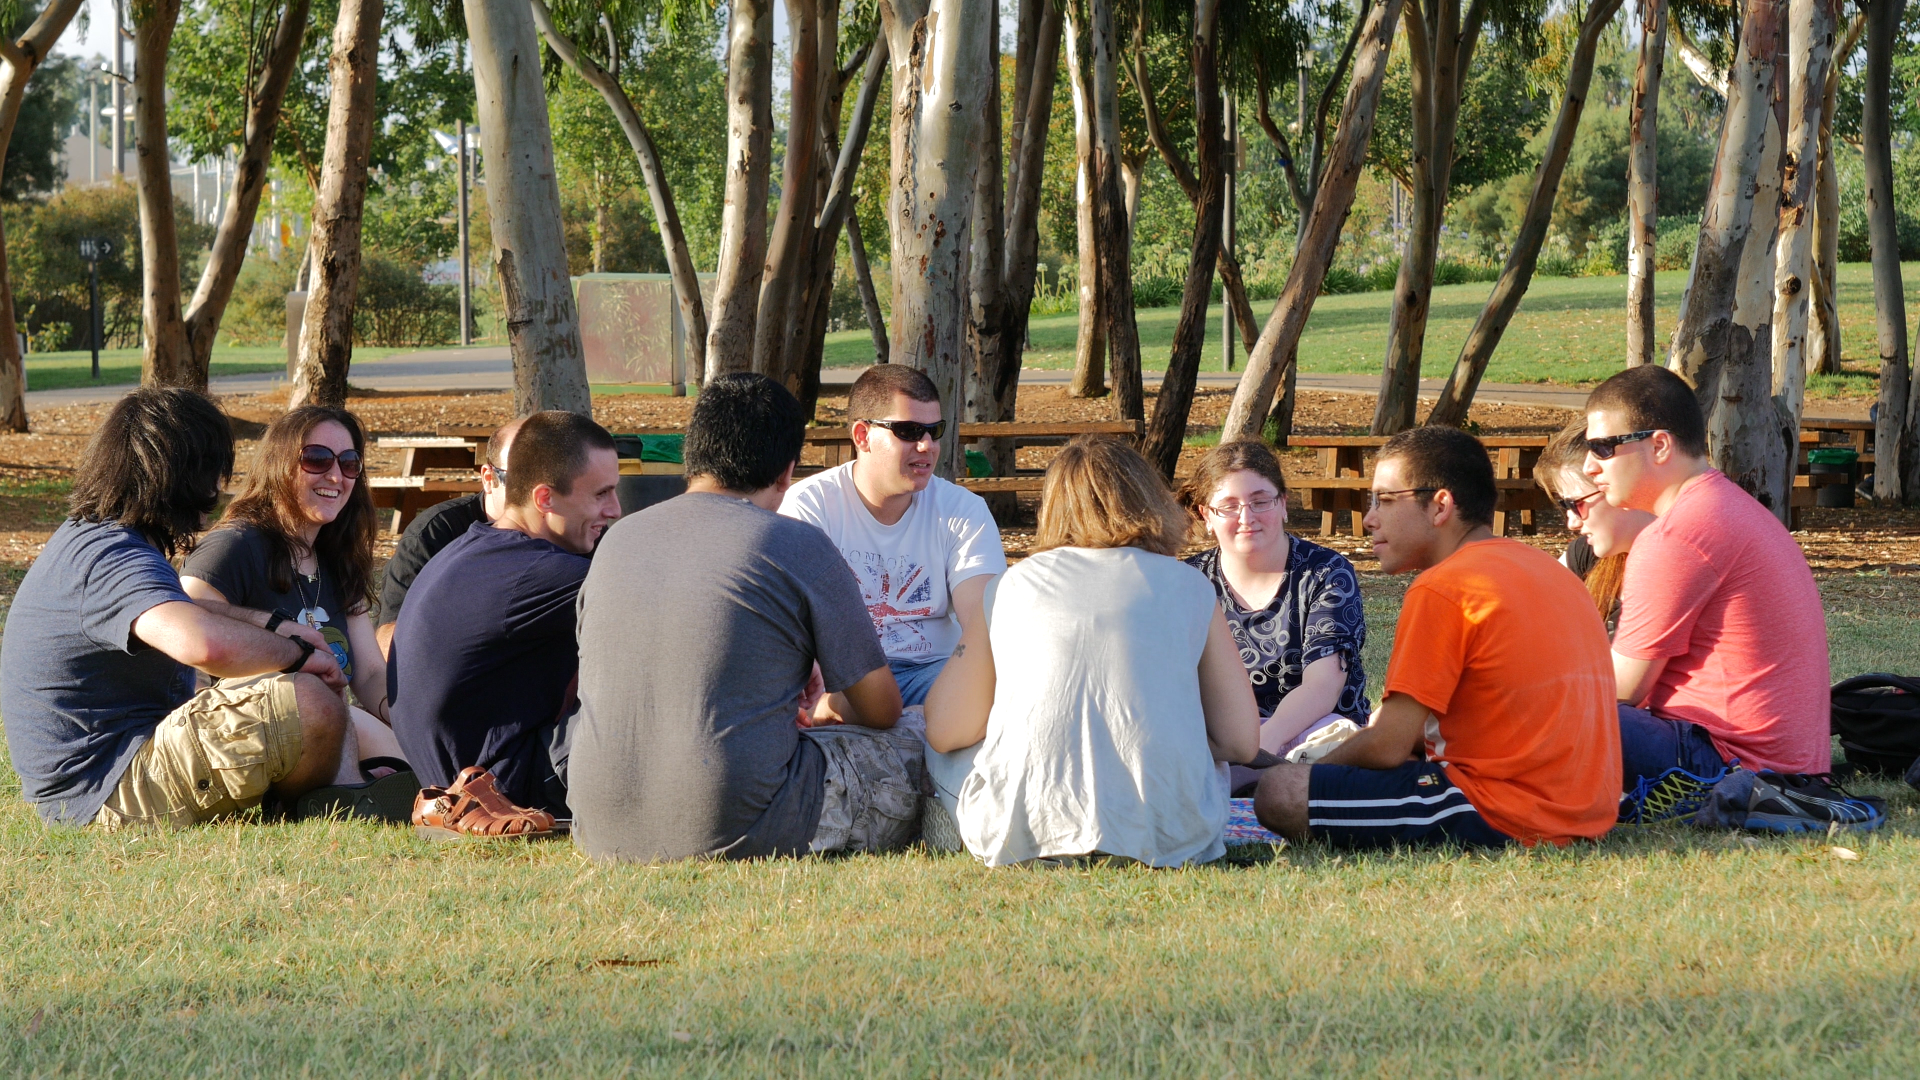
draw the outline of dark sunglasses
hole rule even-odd
[[[1586,439],[1586,446],[1589,453],[1597,460],[1609,460],[1614,457],[1619,447],[1625,444],[1645,440],[1653,436],[1659,429],[1649,429],[1617,435]]]
[[[324,475],[337,462],[342,476],[348,479],[356,479],[362,474],[363,462],[361,454],[357,450],[348,449],[337,454],[329,447],[317,444],[308,444],[301,448],[299,462],[301,469],[309,474]]]
[[[929,424],[905,420],[866,420],[867,424],[887,429],[897,438],[910,444],[919,442],[923,439],[938,441],[943,435],[946,425],[945,420]]]

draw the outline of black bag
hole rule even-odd
[[[1831,690],[1831,732],[1839,737],[1848,762],[1863,772],[1898,778],[1905,776],[1920,756],[1920,678],[1873,672],[1836,683]]]

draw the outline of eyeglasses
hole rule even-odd
[[[938,441],[943,435],[946,425],[944,420],[930,424],[907,420],[876,420],[868,419],[866,423],[889,430],[897,438],[908,443],[918,443],[924,439]]]
[[[1589,453],[1597,460],[1611,460],[1621,445],[1649,439],[1661,429],[1647,429],[1624,434],[1586,439],[1586,446]]]
[[[1236,519],[1247,513],[1257,516],[1264,515],[1274,510],[1282,502],[1278,497],[1254,497],[1244,503],[1232,503],[1220,505],[1209,505],[1204,508],[1211,514],[1224,520]]]
[[[1584,519],[1586,516],[1588,503],[1604,494],[1600,491],[1596,490],[1583,496],[1573,499],[1556,498],[1554,501],[1567,515]]]
[[[309,444],[302,447],[299,458],[299,463],[302,470],[310,474],[323,475],[337,462],[342,476],[348,479],[356,479],[361,475],[363,467],[362,455],[357,451],[350,449],[337,453],[327,446],[316,444]]]
[[[1381,506],[1384,501],[1383,497],[1393,497],[1411,494],[1432,494],[1442,489],[1435,487],[1421,487],[1417,488],[1383,491],[1369,491],[1369,511],[1376,510]]]

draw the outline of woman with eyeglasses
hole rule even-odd
[[[1566,516],[1567,528],[1575,534],[1560,561],[1583,578],[1611,636],[1617,626],[1627,555],[1637,535],[1656,519],[1648,512],[1612,506],[1583,470],[1588,451],[1585,422],[1581,420],[1560,431],[1549,441],[1534,469],[1535,479]]]
[[[1352,562],[1336,552],[1286,533],[1287,488],[1279,460],[1268,446],[1252,439],[1222,443],[1206,454],[1180,492],[1181,502],[1214,540],[1214,546],[1185,560],[1208,576],[1248,673],[1262,717],[1261,749],[1280,758],[1318,731],[1343,719],[1365,726],[1370,709],[1361,654],[1366,638],[1365,615]],[[1233,794],[1251,793],[1262,770],[1237,765],[1233,771]]]
[[[344,409],[303,405],[280,416],[265,431],[243,485],[216,527],[203,537],[181,568],[183,586],[189,595],[268,613],[267,629],[274,630],[283,621],[300,623],[318,632],[331,648],[358,706],[350,710],[363,768],[397,777],[385,785],[398,793],[411,782],[402,751],[388,724],[386,665],[369,616],[373,585],[374,510],[363,477],[365,440],[358,418]],[[404,792],[408,810],[414,792]]]

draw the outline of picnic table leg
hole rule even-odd
[[[1322,507],[1320,535],[1329,537],[1336,534],[1338,515],[1350,506],[1346,491],[1330,491],[1327,495]],[[1336,479],[1340,474],[1340,451],[1334,448],[1322,448],[1319,452],[1323,476]]]

